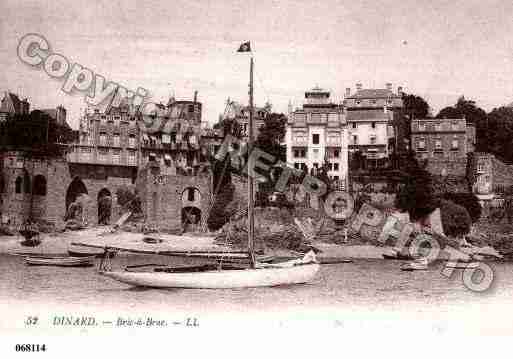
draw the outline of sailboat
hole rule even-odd
[[[153,271],[133,271],[128,267],[123,271],[112,271],[110,266],[100,264],[100,273],[105,276],[130,285],[161,288],[188,288],[225,289],[255,287],[265,287],[285,285],[302,284],[312,281],[319,270],[320,266],[316,259],[313,251],[306,253],[304,257],[279,263],[262,263],[256,259],[254,244],[254,179],[248,174],[248,213],[249,223],[247,252],[231,254],[248,258],[249,267],[229,265],[207,265],[199,267],[179,268],[157,268]],[[250,108],[249,121],[249,138],[248,145],[251,150],[253,146],[253,115],[254,110],[253,99],[253,73],[254,61],[251,55],[250,64],[249,104]],[[201,257],[201,253],[176,253],[166,254]],[[249,42],[242,45],[238,52],[250,51]],[[211,253],[213,257],[225,257],[230,253]],[[106,247],[106,254],[110,251]],[[155,253],[165,255],[163,252]]]

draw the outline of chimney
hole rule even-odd
[[[197,101],[197,96],[198,92],[197,89],[194,93],[194,103],[198,102]]]
[[[392,90],[392,83],[386,83],[386,89],[390,91]]]
[[[362,90],[362,84],[361,83],[357,83],[356,86],[356,90],[358,91]]]
[[[346,88],[345,96],[348,97],[350,96],[351,92],[351,88],[347,87],[349,88]]]
[[[397,94],[400,96],[402,96],[403,92],[403,87],[401,86],[400,85],[397,89]]]

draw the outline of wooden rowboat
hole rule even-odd
[[[50,266],[75,267],[83,267],[90,266],[94,265],[95,256],[89,257],[74,257],[54,256],[33,255],[25,257],[25,262],[27,265]]]

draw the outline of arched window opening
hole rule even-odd
[[[31,182],[30,177],[26,171],[24,174],[23,183],[24,194],[25,193],[30,193],[31,191]]]
[[[37,175],[34,179],[33,190],[33,194],[37,195],[44,196],[47,194],[47,183],[45,177],[41,175]]]
[[[18,176],[16,179],[15,184],[15,193],[21,193],[22,189],[22,182],[23,182],[22,178]]]

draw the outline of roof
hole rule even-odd
[[[385,89],[361,89],[363,90],[359,90],[354,94],[345,98],[349,99],[373,98],[400,98],[401,96],[394,94],[391,90]]]
[[[9,106],[9,104],[6,104],[7,108],[6,109],[3,105],[1,110],[4,112],[21,113],[22,109],[21,104],[22,102],[16,94],[9,92],[5,92],[4,100],[5,98],[13,106]]]

